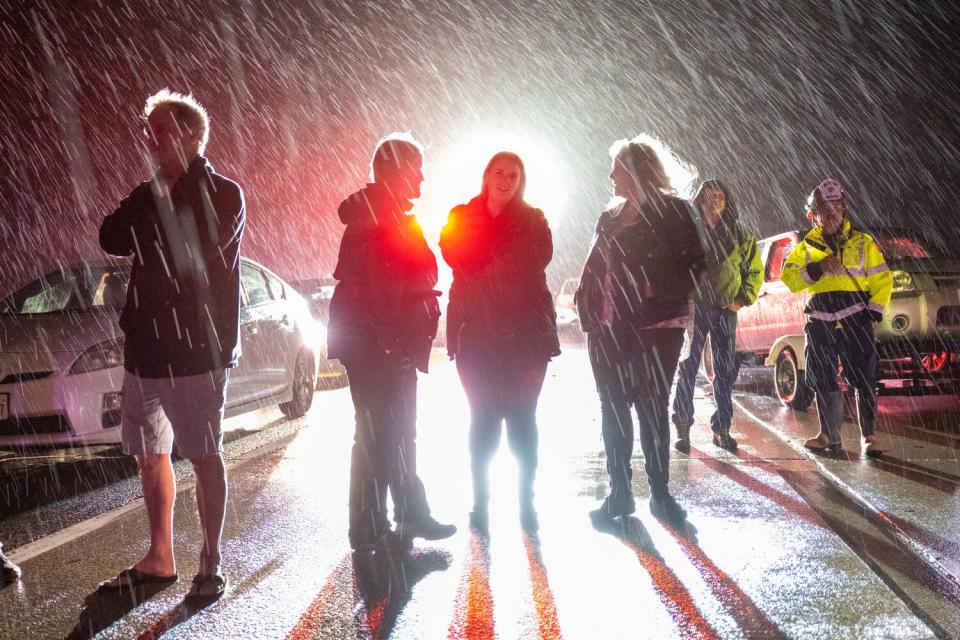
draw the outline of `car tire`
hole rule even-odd
[[[804,411],[809,407],[813,399],[814,394],[806,385],[803,371],[798,368],[796,355],[790,347],[784,349],[778,354],[774,368],[774,382],[776,395],[784,405],[798,411]]]
[[[279,408],[287,418],[299,418],[306,414],[312,404],[316,381],[313,357],[308,351],[300,351],[295,365],[292,387],[292,397],[290,401],[280,404]]]

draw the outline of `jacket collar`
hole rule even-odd
[[[804,240],[817,248],[825,251],[829,249],[822,230],[821,226],[814,226],[806,235]],[[840,231],[838,235],[842,243],[847,241],[851,234],[851,225],[849,219],[845,218]]]

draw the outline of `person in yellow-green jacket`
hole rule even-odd
[[[826,179],[815,188],[807,200],[807,217],[815,226],[793,250],[784,264],[781,279],[792,292],[808,291],[812,294],[805,309],[808,320],[805,326],[806,383],[815,391],[820,433],[803,444],[811,450],[835,450],[841,447],[840,427],[842,423],[844,402],[837,383],[837,362],[842,364],[844,377],[857,393],[858,420],[864,451],[875,449],[876,385],[877,351],[873,325],[880,320],[891,296],[892,276],[875,241],[869,234],[853,228],[847,217],[847,205],[842,186],[835,179]]]

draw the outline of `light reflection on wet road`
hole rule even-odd
[[[453,366],[442,362],[421,383],[418,462],[435,517],[458,524],[457,536],[438,543],[421,543],[408,557],[351,556],[346,539],[347,478],[353,414],[347,389],[319,394],[308,419],[311,424],[270,453],[233,462],[224,555],[231,589],[221,602],[198,611],[181,602],[193,572],[199,535],[191,490],[180,494],[176,519],[179,583],[136,604],[128,594],[107,598],[92,593],[97,583],[133,562],[146,546],[144,510],[134,509],[110,524],[25,562],[25,580],[0,591],[1,637],[86,637],[99,630],[104,638],[383,638],[761,638],[926,638],[945,631],[912,592],[901,593],[888,576],[915,581],[901,551],[821,482],[812,462],[756,423],[739,417],[734,429],[742,438],[737,456],[713,448],[706,425],[695,428],[692,454],[672,460],[672,488],[691,516],[684,530],[672,530],[648,514],[641,459],[634,459],[638,513],[607,531],[593,530],[586,514],[604,494],[606,481],[601,452],[598,403],[583,351],[571,350],[551,365],[540,408],[541,466],[536,489],[542,527],[539,536],[523,535],[518,522],[515,467],[504,445],[493,467],[491,534],[488,541],[470,533],[465,525],[470,502],[465,403]],[[698,400],[698,420],[710,415],[708,404]],[[887,557],[885,567],[872,554]]]

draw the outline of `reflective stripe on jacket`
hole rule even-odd
[[[878,320],[889,303],[892,289],[892,276],[875,241],[870,235],[852,228],[848,220],[844,220],[838,240],[838,249],[835,253],[825,240],[820,226],[813,228],[789,255],[783,267],[781,280],[793,292],[808,290],[813,294],[805,310],[811,318],[830,321],[837,321],[867,309]],[[837,274],[822,273],[817,264],[831,255],[837,255],[846,269]]]

